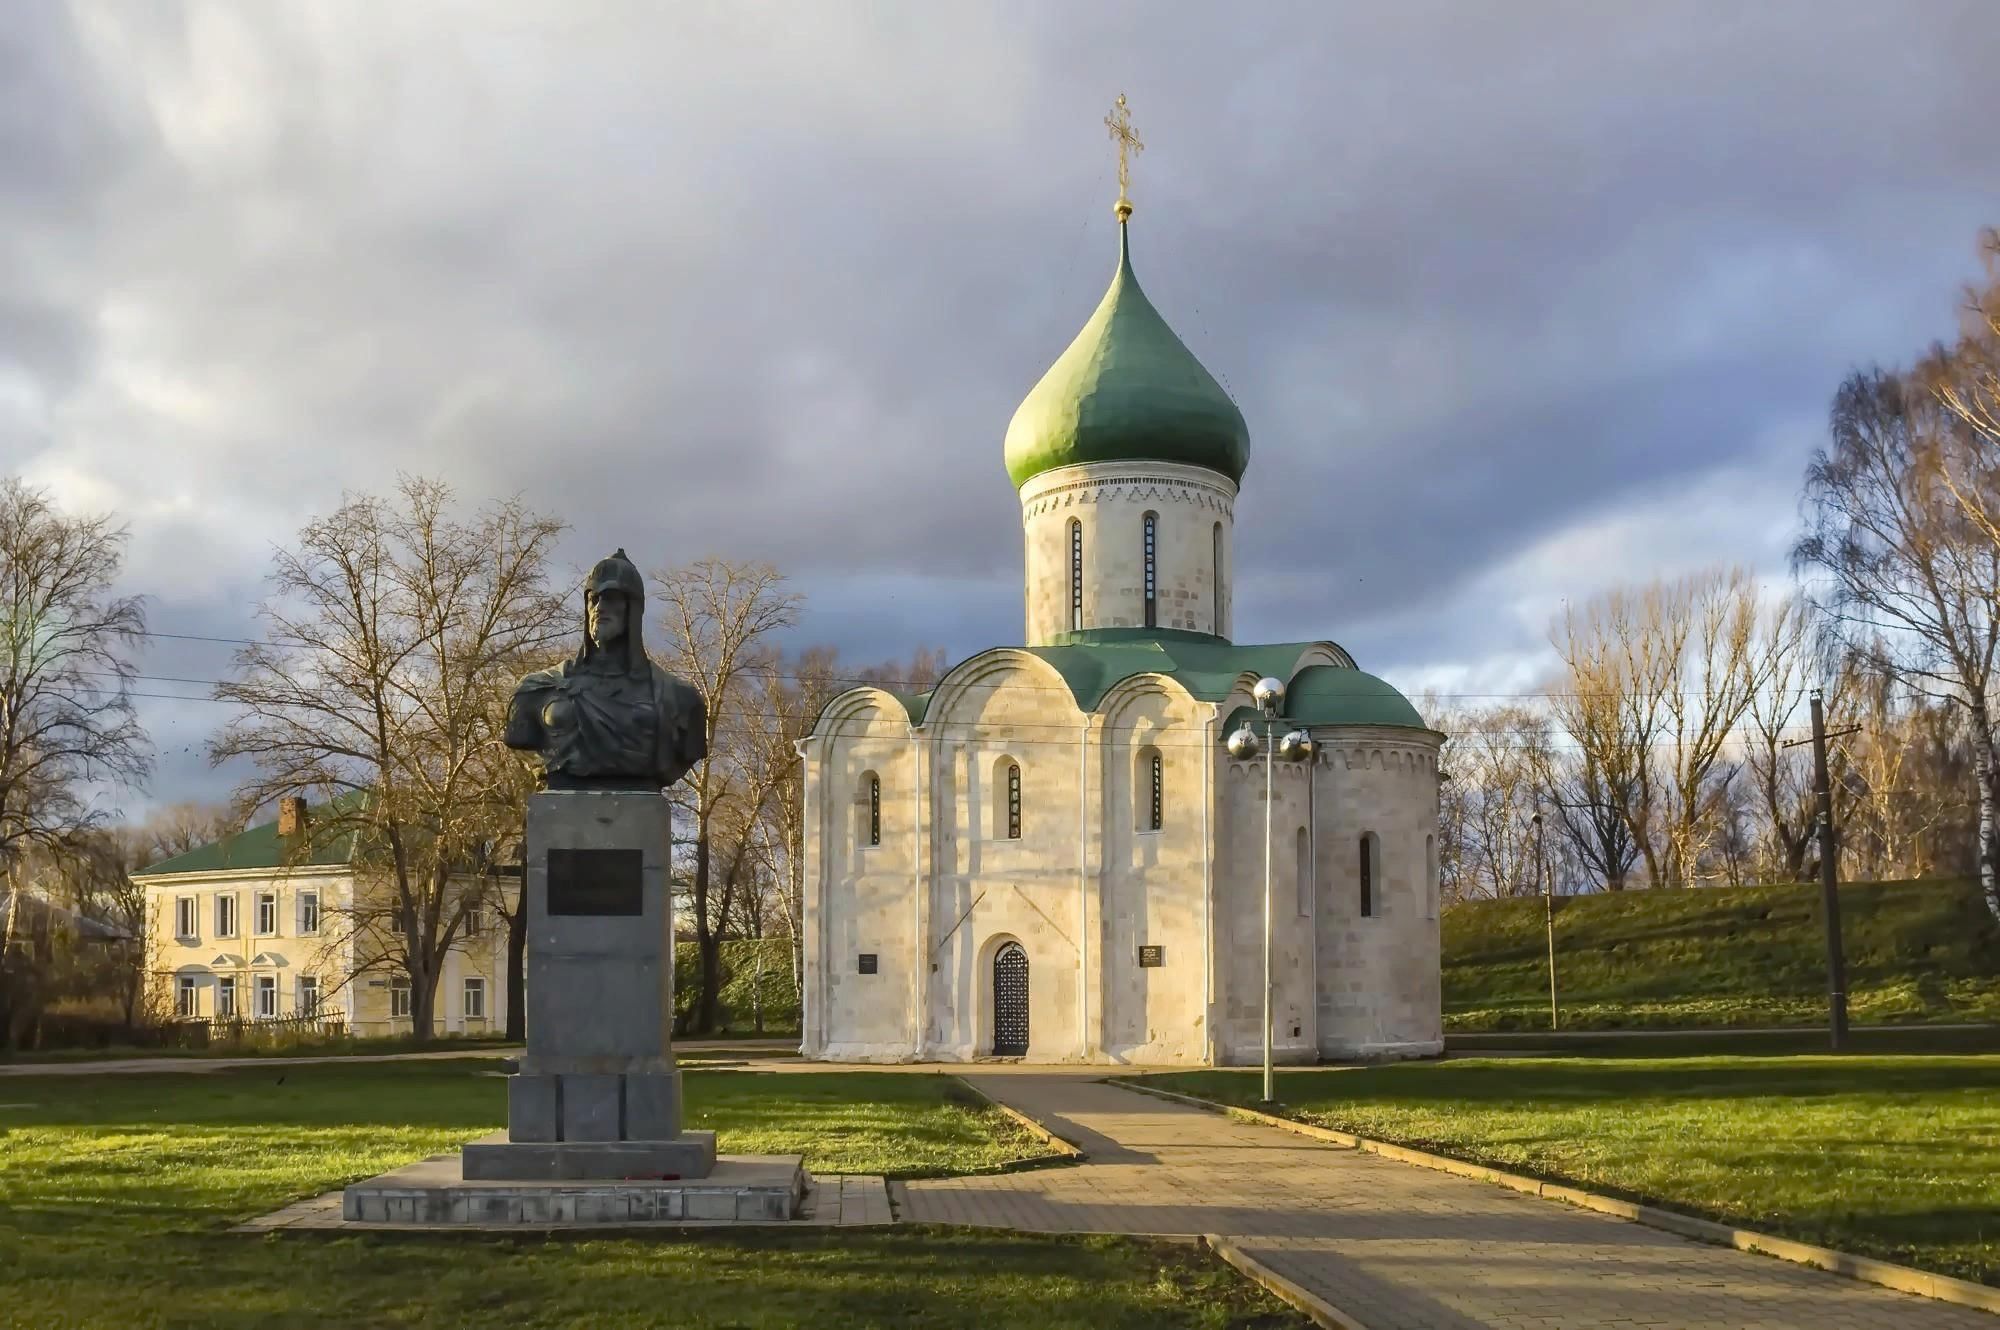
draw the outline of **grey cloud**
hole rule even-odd
[[[1385,8],[1085,6],[341,8],[216,6],[48,9],[1,41],[0,110],[0,257],[37,262],[0,317],[0,358],[50,403],[46,426],[12,426],[0,384],[0,462],[129,512],[140,590],[178,572],[200,596],[172,616],[246,626],[265,550],[348,489],[382,489],[400,469],[451,473],[470,497],[524,491],[577,526],[566,554],[579,564],[615,543],[660,564],[716,553],[778,561],[813,597],[801,634],[876,660],[934,641],[961,651],[1018,636],[1018,512],[998,456],[1008,414],[1093,308],[1114,259],[1111,168],[1098,120],[1114,91],[1128,92],[1149,147],[1136,168],[1135,260],[1147,291],[1243,405],[1255,437],[1241,532],[1245,635],[1333,634],[1373,665],[1415,672],[1533,647],[1537,631],[1483,616],[1468,588],[1541,539],[1736,466],[1779,424],[1817,415],[1842,371],[1943,335],[1991,203],[1986,184],[2000,19],[1987,4],[1464,4]],[[1717,557],[1752,557],[1769,542],[1718,534]],[[42,131],[41,106],[62,110],[62,134]]]

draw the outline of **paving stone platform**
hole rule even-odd
[[[1076,1167],[891,1184],[901,1219],[1054,1231],[1229,1235],[1242,1250],[1372,1330],[1604,1330],[1648,1326],[1710,1330],[2000,1330],[2000,1317],[1721,1247],[1708,1246],[1616,1218],[1145,1096],[1079,1075],[974,1075],[978,1088],[1082,1146],[1089,1161]]]
[[[807,1190],[801,1155],[721,1156],[705,1177],[686,1179],[631,1179],[614,1181],[469,1179],[462,1176],[461,1157],[456,1153],[431,1157],[345,1188],[341,1216],[349,1222],[427,1226],[562,1227],[684,1221],[782,1222],[794,1219]]]
[[[793,1224],[810,1227],[846,1227],[894,1223],[884,1180],[880,1175],[806,1175],[806,1191]],[[276,1231],[351,1231],[436,1232],[437,1225],[351,1221],[342,1216],[343,1191],[333,1191],[300,1200],[236,1226],[232,1231],[242,1233],[268,1233]],[[745,1221],[723,1220],[644,1221],[617,1226],[634,1229],[681,1229],[731,1226]],[[470,1223],[453,1226],[455,1231],[520,1232],[527,1226],[515,1223],[500,1224]]]

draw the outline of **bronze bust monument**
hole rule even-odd
[[[703,698],[693,687],[651,662],[643,646],[644,580],[622,548],[592,567],[584,585],[584,638],[578,654],[554,667],[526,675],[517,686],[510,705],[504,740],[511,747],[540,753],[549,789],[659,790],[674,783],[706,755],[706,712]]]

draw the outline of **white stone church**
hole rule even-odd
[[[1288,685],[1280,726],[1310,731],[1317,749],[1308,761],[1276,764],[1272,872],[1275,1055],[1282,1060],[1430,1055],[1441,1050],[1437,850],[1439,735],[1401,695],[1329,640],[1243,646],[1232,642],[1232,513],[1249,457],[1248,429],[1236,405],[1167,325],[1137,285],[1122,213],[1119,267],[1093,316],[1019,407],[1007,431],[1004,458],[1021,500],[1025,538],[1026,646],[994,648],[965,659],[924,695],[860,687],[834,698],[800,748],[805,762],[804,1055],[819,1059],[893,1061],[1019,1057],[1032,1062],[1242,1064],[1262,1058],[1266,759],[1233,760],[1223,739],[1256,711],[1250,690],[1265,675]]]

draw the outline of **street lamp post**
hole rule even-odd
[[[1536,841],[1536,869],[1538,886],[1544,896],[1550,994],[1551,1030],[1557,1029],[1559,1024],[1557,997],[1556,961],[1553,927],[1553,895],[1552,880],[1548,877],[1545,856],[1543,818],[1538,810],[1532,818]]]
[[[1292,762],[1308,760],[1313,752],[1313,739],[1305,729],[1292,729],[1280,738],[1275,733],[1286,692],[1284,682],[1267,676],[1254,685],[1252,697],[1264,717],[1264,734],[1261,740],[1247,720],[1225,741],[1228,752],[1237,760],[1250,761],[1262,752],[1266,758],[1266,807],[1264,849],[1263,1005],[1262,1030],[1263,1103],[1276,1103],[1273,1058],[1274,1027],[1273,1022],[1274,985],[1273,962],[1274,917],[1273,902],[1274,770],[1277,759]]]

